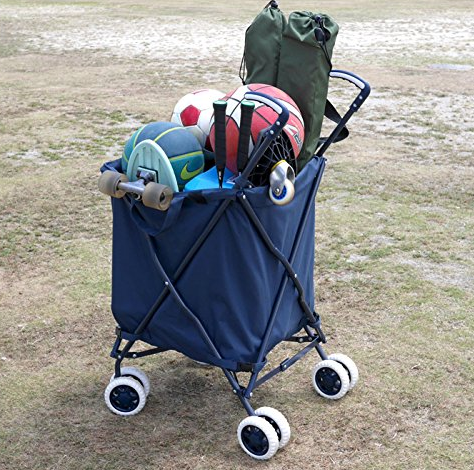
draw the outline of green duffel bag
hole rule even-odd
[[[283,33],[280,54],[276,86],[290,95],[299,107],[305,123],[305,137],[302,149],[298,159],[298,167],[301,169],[313,155],[318,145],[327,99],[329,80],[329,73],[332,67],[331,60],[334,46],[338,32],[338,26],[328,15],[303,11],[298,11],[290,14],[288,22]]]
[[[261,83],[276,86],[280,54],[280,48],[282,40],[282,35],[287,23],[285,16],[280,10],[276,1],[270,1],[246,30],[245,37],[245,47],[241,65],[240,76],[244,84],[257,83]]]

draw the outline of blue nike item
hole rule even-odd
[[[200,174],[195,177],[184,186],[184,191],[188,191],[208,189],[218,189],[219,187],[218,175],[217,174],[216,168],[215,166],[205,172]],[[230,170],[226,168],[224,174],[224,182],[222,187],[225,189],[230,189],[234,187],[233,183],[229,181],[234,175]]]
[[[183,189],[185,185],[204,170],[204,155],[200,144],[196,137],[187,128],[174,123],[161,121],[147,124],[136,131],[126,143],[123,152],[121,162],[121,169],[123,173],[127,174],[128,164],[134,149],[142,142],[146,140],[150,140],[157,144],[168,158],[176,178],[177,183],[179,190]],[[155,168],[147,168],[153,171]]]

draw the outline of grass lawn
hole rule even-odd
[[[474,443],[474,159],[474,43],[472,2],[465,0],[422,1],[324,0],[317,7],[335,17],[341,28],[333,60],[335,67],[354,71],[371,82],[373,94],[351,123],[351,138],[327,151],[328,165],[317,197],[315,282],[317,305],[328,340],[327,351],[349,354],[360,367],[360,384],[341,401],[328,403],[313,391],[310,372],[317,359],[313,354],[255,392],[252,405],[277,407],[288,418],[292,431],[291,443],[266,464],[252,461],[239,448],[235,430],[245,414],[219,370],[198,368],[188,359],[174,352],[136,361],[151,378],[152,390],[142,414],[124,420],[107,411],[102,394],[114,369],[109,354],[114,338],[114,321],[110,310],[111,204],[96,188],[101,163],[119,157],[125,140],[143,123],[168,119],[177,99],[191,90],[208,87],[228,92],[237,86],[244,31],[263,4],[245,0],[233,7],[227,2],[153,1],[1,1],[0,9],[0,244],[0,469],[239,469],[260,467],[267,469],[474,469],[472,454]],[[293,348],[284,344],[271,353],[271,364],[279,364]],[[331,89],[336,102],[349,103],[348,88],[337,85]],[[314,8],[308,2],[280,1],[283,11]]]

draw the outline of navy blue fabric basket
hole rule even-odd
[[[166,350],[176,350],[193,359],[238,371],[243,363],[252,364],[260,369],[265,361],[257,364],[262,344],[265,348],[263,358],[278,343],[291,337],[308,323],[299,301],[299,296],[293,282],[288,282],[288,272],[264,242],[239,200],[244,195],[276,248],[290,261],[305,292],[305,300],[310,309],[314,308],[313,268],[314,264],[314,200],[325,165],[325,158],[315,156],[297,177],[295,185],[296,193],[290,204],[283,206],[274,205],[268,197],[268,186],[242,190],[209,190],[175,194],[170,209],[163,212],[148,208],[128,195],[121,199],[112,198],[113,216],[112,312],[124,334]],[[178,304],[173,296],[168,295],[139,336],[132,335],[166,287],[157,265],[158,259],[185,305],[199,320],[220,354],[220,358],[216,357],[191,317]],[[223,201],[232,199],[224,213],[179,278],[175,281],[172,276]],[[120,159],[105,164],[101,170],[120,171]],[[262,343],[271,318],[273,322],[267,344]],[[272,312],[275,305],[280,305],[273,317]]]

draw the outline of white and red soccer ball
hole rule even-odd
[[[264,84],[252,84],[241,86],[221,99],[227,101],[226,116],[226,140],[227,160],[226,165],[228,169],[237,175],[237,155],[239,135],[240,115],[240,104],[244,100],[244,96],[247,92],[256,91],[266,94],[281,101],[288,108],[290,115],[287,123],[284,127],[282,133],[286,134],[291,144],[291,148],[293,153],[292,159],[296,159],[300,153],[304,138],[304,123],[301,113],[296,104],[290,96],[278,88]],[[249,155],[257,141],[260,131],[272,125],[277,119],[277,114],[273,109],[266,105],[255,101],[255,109],[253,115],[251,129],[251,139],[249,147]],[[212,116],[209,136],[211,147],[215,149],[214,117]]]
[[[196,136],[202,147],[210,149],[209,142],[209,137],[211,120],[213,113],[213,102],[222,98],[225,94],[215,89],[202,89],[187,94],[180,99],[175,106],[170,121],[186,127]]]

